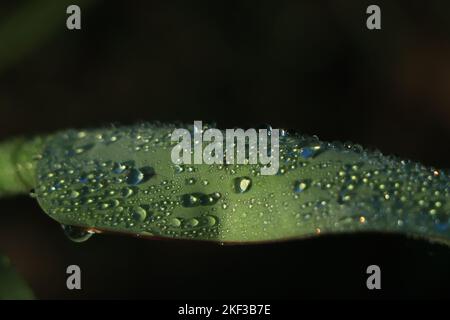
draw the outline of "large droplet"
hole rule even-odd
[[[244,193],[249,191],[250,189],[252,184],[252,180],[248,177],[239,177],[234,180],[235,187],[235,191],[238,193]]]
[[[190,227],[195,227],[199,224],[199,220],[195,218],[192,218],[188,220],[187,225]]]
[[[142,171],[143,177],[142,182],[146,182],[150,179],[155,175],[155,171],[154,168],[150,167],[151,166],[148,166],[140,168],[141,173]]]
[[[79,243],[87,241],[93,234],[93,232],[91,232],[85,229],[80,227],[68,225],[64,225],[62,224],[61,226],[63,230],[65,235],[72,241]]]
[[[205,216],[205,220],[207,225],[211,227],[212,226],[216,225],[217,221],[217,218],[213,216],[209,215],[207,216]]]
[[[130,170],[127,176],[127,183],[130,185],[137,185],[142,182],[144,178],[144,173],[137,169],[135,169],[134,168]]]
[[[181,200],[182,205],[185,207],[195,207],[201,205],[201,200],[204,195],[200,193],[193,193],[191,194],[186,194],[182,195]]]
[[[138,222],[143,222],[147,216],[147,211],[143,208],[139,206],[138,206],[133,209],[132,216],[133,220],[137,221]]]
[[[179,218],[173,217],[175,218],[172,218],[169,222],[172,227],[180,227],[182,222],[181,221]]]

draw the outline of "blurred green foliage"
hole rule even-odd
[[[74,1],[66,0],[55,1],[51,0],[34,0],[27,1],[20,7],[4,18],[0,25],[0,36],[1,44],[3,48],[0,52],[0,73],[7,67],[16,63],[23,57],[31,53],[39,46],[44,44],[55,33],[62,30],[61,26],[65,26],[65,21],[67,17],[64,13],[67,6],[74,3]],[[85,1],[75,1],[78,5],[83,4],[84,9],[97,1]]]
[[[10,261],[6,256],[0,255],[0,300],[14,300],[18,299],[23,300],[27,300],[34,299],[33,293],[26,283],[12,267]]]

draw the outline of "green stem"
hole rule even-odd
[[[31,139],[31,140],[23,138],[17,138],[0,143],[0,197],[9,196],[28,193],[36,184],[35,178],[36,164],[44,143],[44,139],[40,138]]]

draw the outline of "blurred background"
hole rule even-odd
[[[117,1],[17,0],[0,2],[0,141],[18,135],[30,136],[70,128],[84,128],[149,121],[214,121],[222,128],[251,127],[266,123],[319,137],[323,140],[349,141],[439,168],[450,168],[450,2],[444,0],[396,1],[346,1],[342,0],[278,1]],[[95,236],[85,243],[77,244],[66,239],[59,225],[46,216],[32,198],[18,197],[0,200],[0,250],[6,253],[39,297],[52,299],[133,298],[437,298],[450,297],[450,250],[443,246],[397,236],[374,234],[332,237],[256,246],[219,246],[214,244],[176,241],[153,241],[113,235]],[[370,263],[380,265],[382,272],[382,291],[367,291],[365,270]],[[82,291],[66,290],[66,266],[78,264],[82,271]],[[366,28],[366,7],[374,3],[381,7],[382,30],[371,31]],[[82,30],[66,29],[66,9],[69,4],[79,4],[82,14]]]

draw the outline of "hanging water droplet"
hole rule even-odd
[[[238,193],[244,193],[249,191],[251,187],[252,183],[252,181],[250,178],[246,177],[239,177],[234,180],[235,187],[235,191]]]
[[[93,234],[93,232],[90,232],[83,228],[75,226],[68,225],[64,225],[62,224],[61,226],[64,232],[64,233],[71,241],[79,243],[87,241]]]

